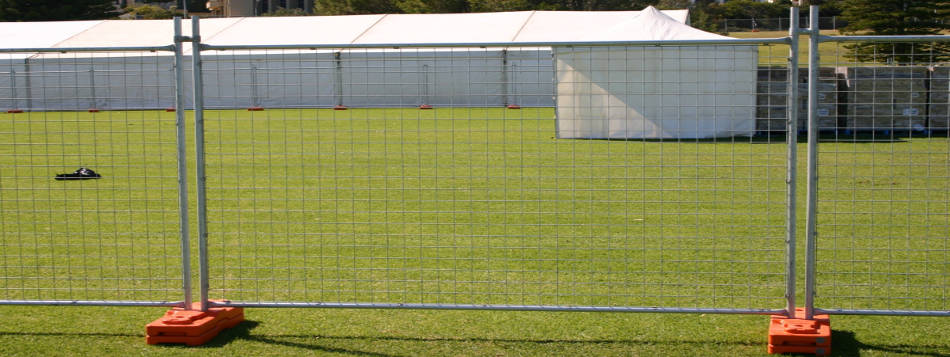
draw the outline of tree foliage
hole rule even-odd
[[[788,9],[791,5],[790,0],[782,0],[771,3],[748,0],[734,0],[721,4],[713,0],[697,0],[691,9],[690,13],[692,26],[708,31],[715,32],[724,32],[723,25],[726,19],[782,18],[788,16]]]
[[[113,18],[117,16],[112,0],[71,0],[67,1],[57,0],[0,0],[0,21],[45,21],[68,20],[84,20]]]
[[[938,34],[950,28],[950,1],[942,0],[844,0],[843,18],[849,22],[843,33],[850,34],[891,35],[931,35]],[[848,46],[853,51],[849,57],[862,61],[885,62],[900,64],[912,64],[921,60],[930,61],[950,58],[950,47],[943,43],[860,43]]]
[[[169,19],[173,18],[175,14],[171,10],[164,9],[158,6],[145,4],[127,9],[127,13],[131,14],[137,19]]]

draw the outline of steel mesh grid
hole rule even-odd
[[[174,80],[165,64],[172,63],[169,53],[135,53],[59,52],[55,53],[7,53],[0,67],[0,104],[6,113],[0,114],[0,151],[4,164],[0,179],[0,230],[2,234],[0,303],[44,302],[168,302],[181,300],[181,256],[179,238],[175,113],[134,109],[173,106]],[[81,167],[94,170],[102,178],[85,180],[54,180],[56,174],[71,173]]]
[[[210,110],[205,115],[210,297],[248,303],[317,302],[357,303],[385,307],[393,304],[507,306],[590,306],[725,307],[755,309],[784,307],[785,143],[770,136],[731,136],[725,139],[593,140],[558,138],[552,51],[544,48],[518,49],[521,63],[504,58],[512,49],[386,49],[225,51],[220,45],[203,62],[203,81],[237,86],[205,91],[206,103],[229,103],[238,110]],[[685,67],[709,60],[741,62],[752,82],[722,95],[745,95],[749,101],[738,105],[684,104],[676,110],[746,111],[754,125],[756,62],[732,57],[712,58],[694,49],[677,64]],[[671,86],[694,86],[693,94],[715,96],[715,77],[673,80]],[[611,80],[633,89],[666,84],[662,78]],[[267,97],[277,104],[262,111],[243,111],[266,102]],[[631,62],[608,63],[608,69],[623,71]],[[249,59],[266,63],[252,72]],[[504,109],[509,103],[523,106],[520,110]],[[423,104],[434,105],[432,111],[415,108]],[[329,109],[341,102],[348,110]],[[660,94],[672,96],[669,85]]]
[[[818,104],[839,110],[837,117],[819,115],[823,130],[819,147],[818,229],[816,307],[839,311],[945,311],[950,309],[950,260],[948,256],[950,229],[950,143],[947,137],[948,58],[947,43],[941,42],[895,42],[865,43],[850,41],[823,43],[820,79],[836,95]]]

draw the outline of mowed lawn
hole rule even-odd
[[[343,302],[459,305],[642,306],[768,310],[784,308],[785,141],[766,138],[706,140],[558,140],[553,109],[431,109],[207,111],[206,134],[211,297],[243,302]],[[0,179],[3,238],[2,299],[181,301],[174,113],[152,111],[123,112],[3,114],[0,129],[5,169]],[[216,352],[231,354],[301,354],[442,355],[763,354],[767,319],[761,316],[535,312],[249,309],[249,322],[202,349],[146,346],[141,338],[144,324],[161,314],[162,308],[76,307],[1,307],[6,318],[0,325],[0,354],[174,354]],[[947,205],[947,140],[944,136],[866,141],[841,138],[822,147],[835,158],[827,164],[838,176],[823,178],[826,213],[819,221],[835,229],[831,239],[821,242],[820,266],[829,269],[820,278],[819,301],[829,307],[947,309]],[[949,330],[944,318],[835,317],[837,352],[908,353],[950,353],[950,345],[938,338]],[[51,179],[82,166],[97,170],[103,179],[64,182]],[[194,233],[193,130],[189,123],[188,161],[192,227]],[[887,206],[874,203],[890,196]]]

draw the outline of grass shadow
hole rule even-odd
[[[855,356],[860,355],[861,351],[872,351],[882,353],[889,353],[903,355],[926,356],[931,356],[935,357],[942,356],[950,356],[950,353],[934,352],[921,349],[930,347],[934,349],[950,347],[946,344],[941,345],[923,346],[899,345],[879,345],[862,343],[855,338],[855,333],[851,331],[832,330],[832,341],[831,356]]]

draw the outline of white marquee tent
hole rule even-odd
[[[204,51],[205,104],[211,108],[281,107],[384,106],[500,106],[511,104],[554,107],[557,95],[560,137],[636,137],[636,131],[595,133],[597,124],[581,125],[599,113],[569,104],[588,94],[570,90],[563,76],[556,87],[551,47],[522,47],[518,43],[554,42],[572,40],[640,39],[651,34],[631,33],[656,30],[637,24],[654,17],[662,18],[665,28],[676,30],[677,38],[706,34],[685,25],[688,13],[684,10],[658,12],[650,7],[643,12],[572,12],[538,11],[498,13],[300,17],[215,18],[201,20],[202,43],[214,45],[355,45],[390,43],[473,43],[512,44],[508,47],[365,49],[323,49]],[[0,60],[0,109],[53,110],[122,109],[159,109],[173,106],[173,63],[171,53],[68,53],[6,53]],[[173,32],[171,20],[129,20],[26,23],[0,23],[0,48],[135,46],[161,46],[170,44]],[[585,70],[581,65],[564,60],[567,53],[558,49],[557,69],[571,72],[574,77]],[[619,116],[611,109],[608,123],[637,116],[632,113]],[[190,36],[190,26],[185,22],[184,33]],[[190,55],[191,49],[186,43],[184,54]],[[754,65],[745,68],[754,75]]]
[[[709,138],[753,135],[755,130],[755,102],[757,55],[757,46],[702,45],[698,46],[656,46],[556,47],[558,138]],[[649,7],[636,16],[603,32],[581,34],[571,40],[634,41],[711,40],[730,38],[692,28]]]

